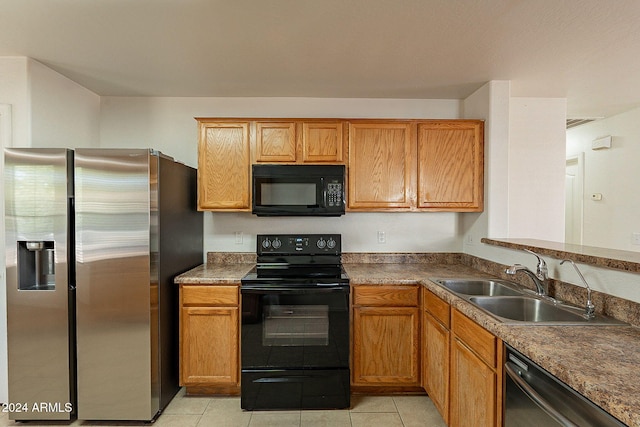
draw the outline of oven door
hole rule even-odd
[[[243,370],[250,369],[268,370],[273,369],[332,369],[349,367],[349,285],[344,286],[318,287],[301,287],[261,288],[254,286],[250,289],[246,287],[241,288],[242,300],[241,357]]]
[[[342,286],[323,287],[242,289],[242,369],[298,369],[321,368],[349,368],[349,286]]]
[[[349,408],[350,404],[349,345],[349,286],[313,287],[289,287],[248,289],[243,283],[242,292],[242,343],[241,408],[249,410]]]

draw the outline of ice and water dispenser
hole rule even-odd
[[[18,241],[18,290],[55,290],[55,249],[53,241]]]

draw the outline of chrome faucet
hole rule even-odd
[[[564,259],[560,262],[560,266],[561,265],[568,261],[572,264],[587,290],[587,299],[585,307],[585,311],[584,318],[590,319],[595,317],[595,306],[591,299],[591,291],[590,287],[582,274],[573,260],[568,259]]]
[[[537,295],[544,296],[548,295],[548,268],[545,261],[536,253],[527,249],[523,250],[536,256],[538,261],[536,271],[535,273],[526,267],[520,264],[515,264],[505,270],[505,274],[514,275],[519,271],[521,271],[528,275],[533,281],[536,287]]]

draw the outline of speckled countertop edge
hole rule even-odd
[[[219,263],[208,263],[203,264],[177,276],[174,280],[175,283],[180,284],[224,285],[233,284],[239,284],[241,278],[247,274],[254,266],[254,264],[244,263],[235,264]]]
[[[640,252],[627,251],[587,246],[532,239],[496,239],[482,238],[481,242],[487,244],[512,249],[526,249],[533,250],[537,253],[559,259],[570,259],[574,261],[611,269],[626,271],[636,273],[640,273]]]

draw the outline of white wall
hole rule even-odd
[[[0,57],[0,104],[4,104],[11,105],[12,115],[12,123],[13,135],[11,145],[17,147],[24,147],[29,146],[31,140],[30,131],[30,105],[28,85],[28,76],[27,72],[28,64],[28,59],[24,57]]]
[[[464,118],[479,118],[485,120],[485,188],[484,211],[478,214],[469,214],[461,215],[461,219],[464,236],[464,252],[476,255],[479,249],[480,239],[487,236],[508,236],[508,230],[508,164],[510,81],[490,81],[463,101]]]
[[[508,218],[508,237],[533,238],[560,242],[564,241],[565,177],[566,121],[566,98],[511,98],[509,110],[508,203],[509,209]]]
[[[153,147],[192,166],[197,166],[197,127],[194,117],[292,117],[449,118],[460,118],[461,102],[456,100],[337,99],[315,98],[155,98],[103,97],[101,111],[101,147]],[[255,252],[255,235],[261,233],[333,232],[343,234],[343,250],[351,252],[426,252],[458,252],[462,250],[462,235],[459,229],[459,213],[428,213],[418,214],[396,213],[353,213],[337,218],[259,218],[247,213],[205,213],[204,231],[204,251]],[[387,243],[377,244],[377,231],[385,231]],[[235,232],[243,233],[242,243],[236,243]]]
[[[11,145],[15,147],[86,147],[99,146],[100,97],[94,93],[36,61],[25,57],[0,57],[0,104],[11,104],[12,118],[12,138]]]
[[[583,245],[605,247],[633,251],[640,251],[640,245],[632,244],[631,233],[640,233],[640,197],[638,197],[638,185],[640,181],[640,169],[637,163],[640,159],[640,107],[621,114],[576,127],[567,131],[567,145],[566,156],[571,157],[583,152],[585,157],[584,208],[583,212],[584,220]],[[594,151],[591,146],[593,140],[608,135],[612,136],[612,148]],[[601,201],[591,201],[590,193],[602,193],[603,197]]]
[[[92,92],[36,61],[28,60],[28,82],[31,118],[31,147],[47,147],[58,148],[95,147],[99,146],[100,97]]]

